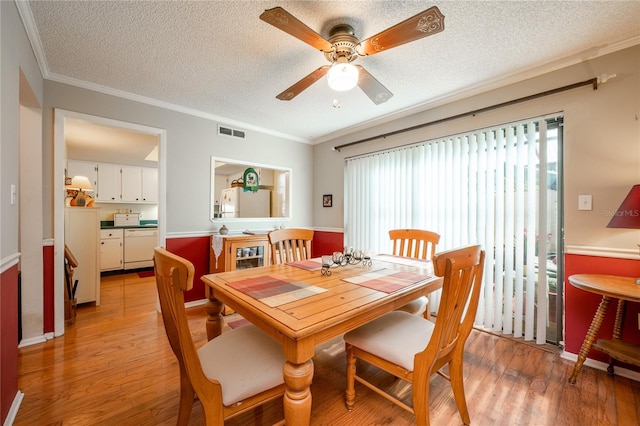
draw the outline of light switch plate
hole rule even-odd
[[[579,195],[579,210],[592,210],[592,195]]]

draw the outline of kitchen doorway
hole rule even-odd
[[[166,238],[166,222],[165,218],[166,204],[166,131],[161,129],[58,109],[55,109],[54,147],[54,173],[56,177],[54,185],[54,232],[55,236],[54,273],[54,310],[55,314],[54,331],[56,336],[64,334],[64,299],[65,295],[64,278],[65,213],[66,193],[64,178],[70,151],[75,160],[88,160],[108,164],[119,164],[130,167],[148,164],[150,160],[144,160],[156,155],[157,163],[157,210],[150,209],[148,205],[142,205],[145,212],[153,219],[157,220],[158,245],[164,246]],[[125,204],[117,202],[109,204],[97,204],[102,207],[111,206],[118,211],[129,206]],[[154,141],[155,148],[147,143],[136,144],[136,137]],[[95,146],[84,142],[95,141]],[[97,275],[99,281],[100,274],[98,270]],[[106,218],[100,217],[101,222]]]

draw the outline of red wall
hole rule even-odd
[[[342,232],[315,231],[312,243],[311,251],[313,257],[320,257],[323,255],[329,255],[336,251],[342,251],[344,244],[344,236]]]
[[[201,276],[209,273],[210,236],[197,236],[199,237],[175,238],[166,240],[166,248],[173,253],[185,258],[192,262],[195,268],[195,276],[193,289],[185,294],[185,300],[186,302],[204,299],[204,285],[200,279]],[[312,243],[312,256],[316,257],[336,251],[342,251],[343,245],[343,232],[315,231]]]
[[[55,331],[54,291],[55,290],[54,281],[54,247],[51,245],[43,247],[43,329],[44,333],[51,333]]]
[[[195,275],[193,289],[185,294],[185,300],[186,302],[204,299],[204,285],[200,279],[201,276],[209,273],[210,236],[201,236],[199,237],[175,238],[166,240],[166,248],[167,250],[192,262],[195,269]]]
[[[18,382],[17,378],[18,366],[18,264],[6,270],[0,277],[0,410],[1,420],[3,424],[7,417],[9,410],[18,391]]]
[[[602,297],[574,287],[565,279],[565,350],[570,353],[578,354],[583,341]],[[565,278],[574,274],[604,274],[635,277],[640,277],[640,261],[634,260],[610,258],[580,255],[565,255]],[[638,312],[640,312],[640,304],[627,301],[627,306],[622,338],[628,341],[640,344],[640,331],[638,331]],[[611,338],[617,305],[617,301],[612,301],[609,306],[604,321],[596,338]],[[599,361],[608,362],[608,356],[596,350],[591,350],[588,357]]]

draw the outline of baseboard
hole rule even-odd
[[[614,375],[624,377],[636,381],[640,381],[640,372],[621,367],[616,365],[614,369]],[[603,371],[607,371],[608,363],[603,362],[587,358],[583,365],[587,366]],[[569,360],[573,362],[577,362],[578,354],[569,353],[564,351],[560,354],[561,358]]]
[[[208,300],[209,299],[199,299],[201,300],[197,300],[188,302],[185,303],[185,308],[190,308],[200,306],[205,304]]]
[[[7,414],[7,416],[3,424],[4,426],[8,426],[13,425],[22,401],[24,397],[24,393],[17,391],[16,395]]]
[[[30,346],[32,345],[46,342],[48,340],[45,334],[41,336],[38,336],[26,339],[22,339],[19,344],[18,347],[20,348]]]

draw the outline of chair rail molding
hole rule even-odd
[[[21,255],[21,253],[20,252],[16,252],[2,259],[0,265],[0,273],[3,273],[15,265],[19,263]]]
[[[640,260],[640,253],[638,248],[630,249],[624,249],[609,247],[588,246],[574,245],[567,245],[565,248],[565,254],[594,256],[635,260]]]

